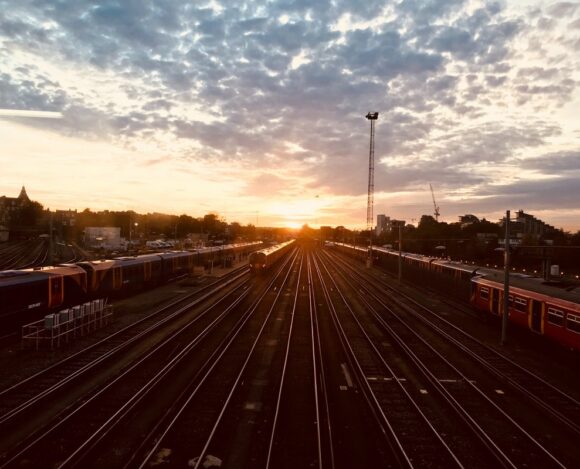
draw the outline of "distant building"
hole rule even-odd
[[[510,237],[522,240],[521,239],[525,237],[529,237],[537,239],[541,237],[551,236],[559,232],[556,228],[538,219],[532,215],[526,213],[522,210],[519,210],[516,214],[515,219],[510,220]],[[500,226],[505,226],[505,217],[499,221]]]
[[[376,228],[375,230],[377,235],[381,235],[383,233],[390,231],[390,218],[383,214],[378,214],[377,217],[377,223]]]
[[[77,210],[56,210],[54,214],[54,222],[61,224],[62,226],[66,226],[71,227],[75,226],[77,213]]]
[[[87,248],[95,249],[116,250],[122,248],[124,243],[120,235],[121,229],[120,227],[86,227],[84,233],[84,243]]]
[[[194,247],[202,247],[207,245],[209,241],[209,234],[207,233],[189,233],[186,238],[186,243]]]
[[[12,214],[16,211],[21,209],[31,201],[28,197],[24,186],[23,185],[21,191],[18,197],[14,198],[4,196],[0,196],[0,225],[8,226],[11,220]]]
[[[396,229],[400,226],[404,227],[406,222],[402,220],[391,219],[391,218],[383,214],[379,214],[377,217],[376,235],[380,235],[384,233],[389,233]]]

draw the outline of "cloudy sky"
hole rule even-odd
[[[0,110],[0,195],[16,196],[24,183],[31,198],[51,208],[108,209],[199,215],[215,210],[229,221],[281,226],[295,224],[365,226],[369,135],[368,111],[380,112],[376,127],[375,212],[411,221],[433,212],[429,183],[433,185],[443,221],[453,222],[465,212],[496,221],[506,209],[522,209],[554,225],[580,231],[580,3],[515,0],[500,2],[449,0],[375,0],[165,1],[0,0]],[[52,112],[48,115],[11,113],[6,110]]]

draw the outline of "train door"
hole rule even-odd
[[[152,274],[152,267],[151,262],[145,262],[144,265],[144,281],[147,282],[151,280]]]
[[[114,267],[113,270],[113,290],[120,290],[122,286],[122,271],[121,267]]]
[[[531,323],[531,327],[534,332],[542,333],[541,320],[542,322],[542,303],[539,301],[531,299],[531,310],[532,314]]]
[[[48,307],[53,308],[58,306],[62,304],[64,299],[64,282],[62,276],[49,276],[48,279],[49,288]]]
[[[499,303],[500,291],[497,289],[491,289],[492,299],[492,314],[497,315],[499,315]]]

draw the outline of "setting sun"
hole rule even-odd
[[[294,221],[287,220],[284,222],[284,226],[288,228],[297,229],[301,228],[302,224],[298,222]]]
[[[324,203],[317,196],[312,199],[300,200],[284,203],[272,204],[267,211],[280,217],[280,225],[290,228],[299,228],[305,224],[312,225],[317,225]]]

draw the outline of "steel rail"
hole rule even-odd
[[[316,295],[314,285],[314,275],[312,271],[312,267],[311,254],[307,258],[307,266],[309,289],[310,319],[311,323],[312,359],[314,365],[313,374],[315,389],[319,454],[319,468],[323,469],[324,465],[322,426],[322,417],[321,413],[324,412],[326,423],[327,442],[329,457],[329,468],[334,469],[336,464],[335,463],[334,448],[330,409],[328,395],[324,366],[322,344],[318,319],[318,310],[316,302]],[[319,400],[323,400],[323,410],[320,409],[321,405]]]
[[[272,286],[288,265],[293,263],[294,258],[290,257],[282,265],[259,297],[250,306],[241,319],[228,341],[221,344],[221,348],[215,350],[207,362],[211,364],[194,388],[177,409],[171,409],[171,415],[167,414],[164,418],[169,420],[162,430],[156,432],[153,445],[142,460],[138,468],[145,468],[170,431],[175,427],[176,423],[183,414],[231,345],[240,333],[243,327],[258,308]],[[237,377],[214,425],[198,457],[197,468],[202,460],[224,415],[235,389],[241,380],[243,369]],[[285,276],[273,302],[252,346],[243,365],[244,369],[268,320],[272,313],[290,273],[290,267]],[[133,466],[134,454],[132,459],[125,467]],[[151,434],[147,440],[154,439]]]
[[[504,467],[516,468],[517,467],[493,440],[488,434],[471,416],[463,406],[443,387],[437,378],[421,360],[416,355],[390,326],[380,316],[376,310],[364,296],[360,292],[359,288],[361,288],[368,294],[376,298],[371,291],[361,283],[357,283],[357,291],[360,298],[370,311],[375,319],[397,344],[432,386],[444,400],[458,415],[468,426],[480,440],[497,459],[500,464]],[[464,376],[462,378],[467,382],[471,381]],[[341,272],[344,279],[348,281]],[[354,280],[354,275],[350,277]],[[453,365],[449,366],[453,369]]]
[[[326,301],[329,308],[331,319],[336,331],[346,357],[349,362],[351,369],[356,370],[355,377],[359,384],[363,395],[371,411],[375,417],[378,425],[400,467],[413,467],[411,459],[404,448],[396,432],[389,419],[386,415],[366,378],[352,346],[348,339],[343,327],[338,318],[338,314],[330,295],[328,287],[322,276],[322,271],[315,257],[314,259],[314,266]]]
[[[331,280],[338,294],[341,298],[365,339],[383,366],[392,376],[399,387],[419,416],[424,421],[428,428],[457,466],[463,468],[463,463],[459,460],[454,452],[436,429],[422,410],[419,405],[402,384],[389,364],[387,363],[360,321],[350,306],[343,293],[328,269],[326,264],[322,263],[323,266]],[[358,368],[362,373],[362,366]],[[363,372],[362,376],[365,376]]]
[[[297,284],[290,321],[289,332],[287,340],[279,388],[278,390],[272,427],[270,437],[266,462],[265,467],[269,469],[271,462],[275,437],[277,428],[277,424],[279,416],[284,386],[290,353],[290,349],[294,327],[294,321],[297,309],[298,301],[298,297],[300,290],[300,281],[302,277],[303,263],[303,256],[301,256]]]
[[[528,378],[538,386],[546,388],[546,392],[551,392],[569,406],[574,408],[580,416],[580,401],[555,386],[541,377],[527,369],[505,355],[485,344],[405,293],[395,289],[387,283],[375,278],[374,281],[379,283],[383,287],[388,288],[390,292],[395,292],[465,339],[481,348],[478,354],[471,348],[454,337],[424,316],[416,312],[399,302],[399,306],[405,308],[418,319],[428,325],[470,356],[489,371],[505,382],[518,392],[529,399],[533,403],[579,435],[580,435],[580,423],[556,408],[546,401],[546,397],[542,397],[530,389],[530,385],[523,384],[511,377],[506,372],[499,369],[500,363],[493,364],[481,357],[483,351],[501,362],[505,366],[512,367],[521,375]],[[395,303],[397,298],[391,298]]]
[[[110,428],[112,424],[120,423],[120,416],[125,415],[131,409],[133,404],[140,400],[152,387],[156,383],[183,357],[186,352],[196,347],[227,315],[232,310],[249,294],[250,290],[246,289],[242,294],[219,315],[215,318],[183,349],[160,371],[111,417],[88,439],[64,461],[60,462],[59,467],[64,467],[75,463],[75,459],[85,451],[93,446],[102,437],[104,429]],[[158,352],[163,351],[164,347],[173,343],[179,336],[196,323],[198,319],[212,311],[218,304],[230,295],[226,294],[216,303],[211,305],[192,321],[186,324],[171,334],[135,362],[94,394],[39,435],[37,435],[7,461],[2,462],[1,468],[5,468],[15,461],[40,442],[44,440],[78,413],[90,404],[94,402],[107,391],[120,382],[132,372],[145,363]]]
[[[29,385],[32,381],[48,376],[56,370],[107,343],[117,338],[121,338],[123,334],[152,319],[166,312],[175,306],[186,301],[204,291],[208,292],[169,315],[165,316],[139,333],[117,345],[100,356],[79,368],[48,388],[24,402],[11,408],[8,412],[0,416],[0,425],[4,424],[47,397],[53,394],[67,384],[89,372],[104,361],[118,354],[143,338],[158,330],[163,326],[192,308],[201,303],[241,278],[247,273],[245,268],[242,273],[238,273],[224,283],[217,281],[196,292],[162,307],[134,323],[129,325],[91,345],[19,382],[0,392],[0,397]]]
[[[59,469],[82,466],[85,460],[102,440],[115,428],[119,425],[124,422],[124,420],[137,405],[142,402],[145,398],[156,386],[160,386],[169,372],[175,369],[182,364],[184,360],[188,358],[190,353],[195,350],[204,338],[218,326],[227,315],[230,312],[249,294],[250,290],[248,288],[244,293],[228,306],[224,312],[219,315],[197,336],[184,347],[154,376],[132,396],[130,400],[128,401],[111,416],[90,436],[59,465]],[[243,323],[243,317],[238,321],[234,327],[237,336]],[[167,342],[174,342],[174,337],[171,337]],[[213,355],[207,362],[212,361]],[[208,311],[214,308],[212,306]]]
[[[554,463],[561,468],[565,468],[565,465],[560,461],[544,446],[525,429],[512,417],[490,398],[480,389],[464,374],[452,364],[420,335],[416,332],[412,326],[393,310],[368,287],[368,279],[364,279],[367,281],[360,281],[359,287],[381,304],[387,311],[411,332],[418,339],[446,364],[486,401],[534,445]],[[459,410],[465,411],[465,416],[477,426],[473,428],[481,428],[460,404],[456,400],[449,391],[439,384],[437,379],[426,366],[386,322],[373,308],[375,318],[391,336],[396,337],[397,341],[410,356],[414,357],[419,368],[430,376],[437,384],[436,388],[447,395],[452,400]],[[484,433],[482,434],[499,452],[505,459],[506,463],[516,467],[509,457],[499,447],[485,431],[481,429]],[[351,278],[356,276],[360,279],[364,277],[357,272],[345,263],[345,268],[354,273]],[[372,307],[364,297],[359,293],[360,297],[370,307]]]

